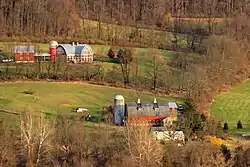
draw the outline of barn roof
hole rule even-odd
[[[145,107],[149,106],[153,106],[154,104],[151,102],[152,103],[148,102],[141,102],[141,105]],[[137,106],[137,103],[135,102],[126,102],[126,105],[129,106]],[[157,103],[159,106],[168,106],[168,103],[162,103],[161,102]]]
[[[84,48],[84,46],[82,45],[79,46],[79,45],[75,47],[75,53],[80,55],[82,51]]]
[[[14,46],[14,53],[19,52],[33,52],[34,54],[34,46]]]
[[[93,51],[91,47],[89,45],[85,44],[84,43],[84,47],[87,48],[88,48],[88,49],[92,54],[93,52]]]
[[[156,107],[153,103],[142,102],[141,105],[142,106],[138,108],[138,106],[136,102],[127,102],[126,105],[127,111],[129,116],[166,116],[164,117],[168,116],[168,104],[166,103],[158,103]]]
[[[127,102],[126,105],[127,112],[128,116],[138,116],[142,117],[147,116],[147,117],[151,116],[158,117],[168,117],[170,113],[169,112],[169,108],[173,108],[175,109],[177,108],[177,104],[173,102],[164,103],[164,102],[153,103],[147,102],[142,102],[141,101],[140,106],[135,102]]]
[[[166,118],[166,116],[129,116],[128,119],[130,121],[153,121],[160,120]]]
[[[59,44],[58,47],[62,47],[64,50],[66,54],[75,54],[75,46],[74,46],[70,44]]]
[[[169,102],[168,104],[169,108],[173,108],[177,109],[178,108],[177,104],[173,102]]]
[[[59,44],[58,47],[61,47],[65,50],[66,54],[81,54],[83,49],[86,48],[91,52],[89,53],[93,53],[93,52],[90,46],[86,44],[80,44],[76,45],[68,44]]]

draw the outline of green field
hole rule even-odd
[[[87,108],[89,113],[93,115],[98,115],[102,108],[113,104],[113,97],[118,94],[124,95],[126,101],[136,101],[137,98],[139,98],[143,101],[153,101],[153,98],[156,97],[160,103],[161,100],[166,102],[171,101],[182,102],[181,98],[176,98],[164,96],[160,96],[129,90],[118,88],[113,88],[109,87],[92,85],[88,84],[72,83],[51,83],[43,82],[23,83],[4,83],[0,84],[0,108],[8,111],[17,112],[24,111],[39,112],[41,111],[47,113],[56,114],[60,113],[65,114],[73,114],[75,113],[71,110],[76,107],[82,107]],[[28,94],[22,93],[26,91],[34,92],[32,94]]]
[[[218,95],[215,97],[215,101],[211,106],[212,114],[217,118],[229,124],[229,130],[231,127],[231,130],[236,129],[237,122],[240,120],[245,128],[249,128],[244,130],[250,132],[250,81],[246,81],[246,82],[242,84],[235,87],[229,91]]]

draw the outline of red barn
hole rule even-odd
[[[139,98],[136,104],[136,102],[127,102],[126,105],[125,113],[127,122],[134,123],[150,123],[157,126],[162,124],[171,125],[173,121],[177,121],[177,104],[173,102],[165,103],[158,103],[155,98],[153,102],[142,102],[142,104]]]
[[[14,47],[15,61],[18,62],[34,62],[35,60],[34,51],[34,47],[32,46],[16,46]]]

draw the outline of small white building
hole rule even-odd
[[[167,141],[171,141],[170,140],[181,142],[179,143],[184,144],[185,142],[185,136],[183,132],[184,131],[173,131],[163,130],[163,128],[158,128],[154,129],[150,129],[152,130],[152,133],[156,140],[165,141],[163,140]]]

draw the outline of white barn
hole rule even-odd
[[[73,42],[73,44],[59,44],[56,49],[56,52],[57,56],[63,56],[68,62],[81,63],[89,63],[93,62],[93,53],[92,49],[89,45],[85,44],[76,44],[76,46]]]

